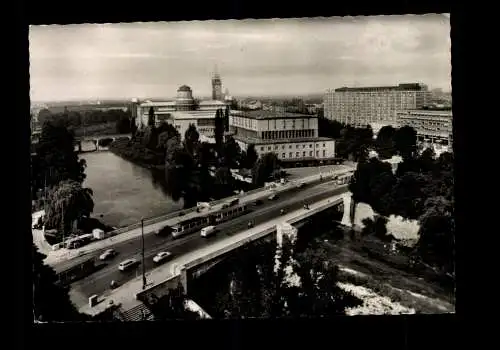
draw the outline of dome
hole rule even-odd
[[[190,87],[186,85],[183,85],[179,87],[177,91],[179,92],[180,91],[191,92],[191,88]]]

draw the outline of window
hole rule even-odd
[[[293,157],[293,153],[291,152],[289,152],[289,157],[292,158]]]
[[[289,149],[292,149],[292,145],[289,145]]]
[[[316,151],[316,157],[319,157],[319,151]]]
[[[278,145],[275,145],[274,149],[277,150],[278,149]]]
[[[285,145],[282,145],[282,149],[285,149]]]
[[[299,152],[296,152],[296,157],[299,157]]]
[[[304,145],[303,143],[302,148],[305,148],[305,144]]]
[[[264,147],[261,147],[261,151],[264,151]]]
[[[286,156],[286,154],[284,153],[282,153],[282,158],[285,158]]]
[[[323,157],[326,157],[326,150],[323,150]]]
[[[297,150],[299,147],[298,143],[296,146]]]
[[[326,143],[323,143],[323,147],[326,147],[325,144]]]
[[[316,144],[316,148],[319,148],[319,144]]]
[[[310,151],[309,154],[310,157],[314,156],[313,155],[313,151]]]
[[[303,153],[303,157],[306,157],[306,152],[304,151]]]
[[[271,150],[271,146],[269,146],[268,148],[269,152]]]
[[[308,146],[311,148],[314,146],[311,144]]]

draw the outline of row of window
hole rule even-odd
[[[268,140],[287,139],[304,138],[309,137],[315,137],[315,131],[314,129],[311,129],[307,130],[293,130],[271,131],[265,131],[261,132],[261,135],[262,139]]]
[[[275,145],[274,148],[274,150],[278,150],[279,149],[279,145]],[[317,143],[316,143],[316,148],[319,148],[321,144]],[[295,149],[299,149],[301,145],[297,144]],[[265,151],[265,147],[263,146],[261,146],[261,151]],[[272,150],[272,146],[268,146],[268,151],[270,151]],[[286,147],[285,145],[281,145],[281,149],[285,149]],[[302,144],[302,148],[306,148],[306,144]],[[309,148],[313,148],[313,144],[309,144]],[[289,145],[289,147],[287,148],[292,149],[293,147],[293,145]],[[326,145],[324,142],[321,146],[326,147]]]
[[[295,158],[299,158],[300,156],[300,152],[295,152]],[[304,151],[302,153],[302,158],[305,158],[307,153],[308,152]],[[281,158],[287,158],[285,152],[284,151],[281,155]],[[293,158],[293,152],[289,152],[289,156],[288,158]],[[323,157],[326,157],[326,150],[323,150],[322,153]],[[309,157],[313,157],[313,151],[309,151]],[[318,151],[316,151],[316,157],[318,157],[320,156],[320,152]]]

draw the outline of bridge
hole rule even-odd
[[[123,139],[125,138],[130,140],[132,138],[131,134],[114,134],[110,135],[101,135],[89,136],[75,137],[75,148],[79,153],[84,152],[97,152],[101,151],[108,150],[108,147],[101,145],[103,140],[110,140],[110,143],[115,141],[118,139]],[[83,143],[89,144],[93,144],[93,147],[89,150],[83,150]]]
[[[154,297],[160,298],[166,294],[170,288],[175,288],[180,282],[188,293],[191,281],[222,261],[233,251],[249,243],[270,237],[276,232],[276,225],[285,222],[298,226],[310,217],[324,211],[337,208],[343,211],[342,224],[350,226],[353,208],[350,191],[343,194],[324,199],[309,205],[309,209],[296,210],[272,220],[251,228],[219,241],[183,255],[160,267],[153,270],[146,274],[148,283],[143,291],[142,278],[138,277],[113,291],[106,297],[108,303],[102,302],[92,307],[88,305],[81,307],[80,311],[89,314],[98,314],[109,308],[109,300],[113,300],[114,305],[119,304],[124,311],[135,308]]]

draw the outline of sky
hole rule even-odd
[[[422,82],[433,88],[441,88],[446,91],[451,91],[451,48],[449,15],[443,14],[420,15],[258,20],[158,22],[30,26],[30,96],[32,101],[60,101],[84,99],[111,99],[155,97],[173,98],[178,87],[185,84],[191,87],[195,97],[211,96],[211,75],[216,67],[221,76],[224,90],[228,89],[232,96],[296,95],[321,94],[327,90],[345,86],[367,86],[396,85],[403,82]]]

